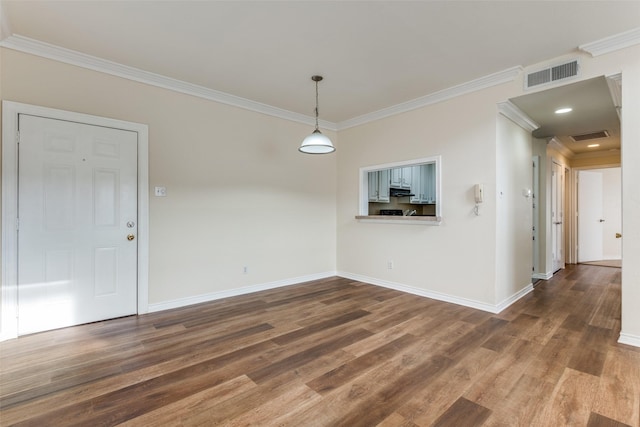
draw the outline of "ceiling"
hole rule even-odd
[[[602,152],[620,149],[620,120],[612,98],[612,93],[605,77],[598,77],[546,90],[524,95],[509,100],[541,127],[532,132],[534,137],[549,139],[555,137],[557,141],[576,154],[591,152]],[[582,135],[606,130],[608,137],[576,141],[571,136]],[[564,107],[573,108],[570,112],[556,115],[555,111]],[[588,147],[596,143],[597,147]]]
[[[576,51],[578,46],[637,28],[640,22],[640,1],[253,1],[26,1],[0,0],[4,36],[15,34],[289,111],[312,117],[314,109],[314,87],[310,77],[317,73],[326,77],[320,85],[320,118],[330,122],[338,123],[387,108],[517,66],[524,67]]]

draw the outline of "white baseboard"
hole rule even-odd
[[[533,285],[534,284],[530,283],[519,291],[504,300],[498,304],[497,303],[496,310],[497,308],[496,314],[504,310],[526,295],[533,291]]]
[[[498,304],[494,305],[475,300],[455,296],[434,291],[431,291],[402,284],[346,272],[339,271],[336,275],[346,278],[412,294],[437,300],[451,303],[476,309],[496,314],[500,312],[533,290],[532,284],[527,285],[525,288]]]
[[[539,280],[537,279],[547,280],[551,279],[553,277],[553,273],[551,272],[547,272],[545,273],[535,273],[532,275],[532,279]]]
[[[247,294],[296,284],[336,276],[336,271],[320,273],[297,277],[239,288],[182,298],[174,300],[151,304],[148,305],[148,313],[183,307],[195,304],[203,303],[225,298]]]
[[[629,334],[623,333],[621,332],[619,336],[618,343],[624,344],[637,347],[640,347],[640,336]]]

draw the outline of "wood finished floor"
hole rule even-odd
[[[620,269],[579,265],[563,270],[505,311],[497,315],[339,278],[332,278],[154,314],[118,319],[38,334],[0,343],[0,424],[38,426],[162,425],[291,426],[634,426],[640,425],[640,349],[616,343],[620,327]]]

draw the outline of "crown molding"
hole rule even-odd
[[[577,155],[556,138],[554,136],[550,141],[549,139],[548,146],[549,146],[562,155],[566,158],[568,159],[572,159]]]
[[[540,125],[529,117],[529,116],[517,107],[516,105],[509,101],[497,103],[499,113],[512,121],[527,131],[532,132],[540,127]]]
[[[111,75],[197,97],[284,119],[309,125],[315,125],[315,118],[275,107],[233,95],[139,69],[114,62],[19,35],[14,34],[0,42],[0,46],[11,49]],[[335,123],[319,120],[319,126],[325,129],[337,131]]]
[[[635,45],[640,44],[640,27],[618,34],[607,37],[594,42],[584,44],[579,46],[578,49],[588,53],[593,57],[595,57]]]
[[[19,35],[14,34],[0,41],[0,47],[6,48],[111,75],[197,97],[280,118],[313,126],[315,122],[315,118],[201,86],[121,64]],[[325,130],[339,131],[394,115],[403,113],[473,92],[512,81],[523,71],[522,67],[517,66],[409,101],[338,123],[319,119],[319,126]]]
[[[622,101],[622,77],[621,72],[613,75],[607,76],[606,79],[610,92],[616,111],[620,120],[622,119],[621,115]]]
[[[371,122],[384,118],[438,103],[459,96],[494,86],[513,81],[522,71],[522,67],[517,66],[449,88],[409,101],[351,119],[337,123],[337,127],[339,131]]]

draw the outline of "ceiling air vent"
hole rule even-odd
[[[605,130],[601,131],[578,135],[572,135],[571,137],[574,141],[575,142],[579,142],[588,140],[604,138],[609,137],[609,133]]]
[[[569,78],[574,77],[578,75],[579,67],[578,60],[574,60],[569,62],[561,64],[544,69],[532,72],[526,74],[525,83],[525,89],[528,89],[542,85],[548,84]]]

